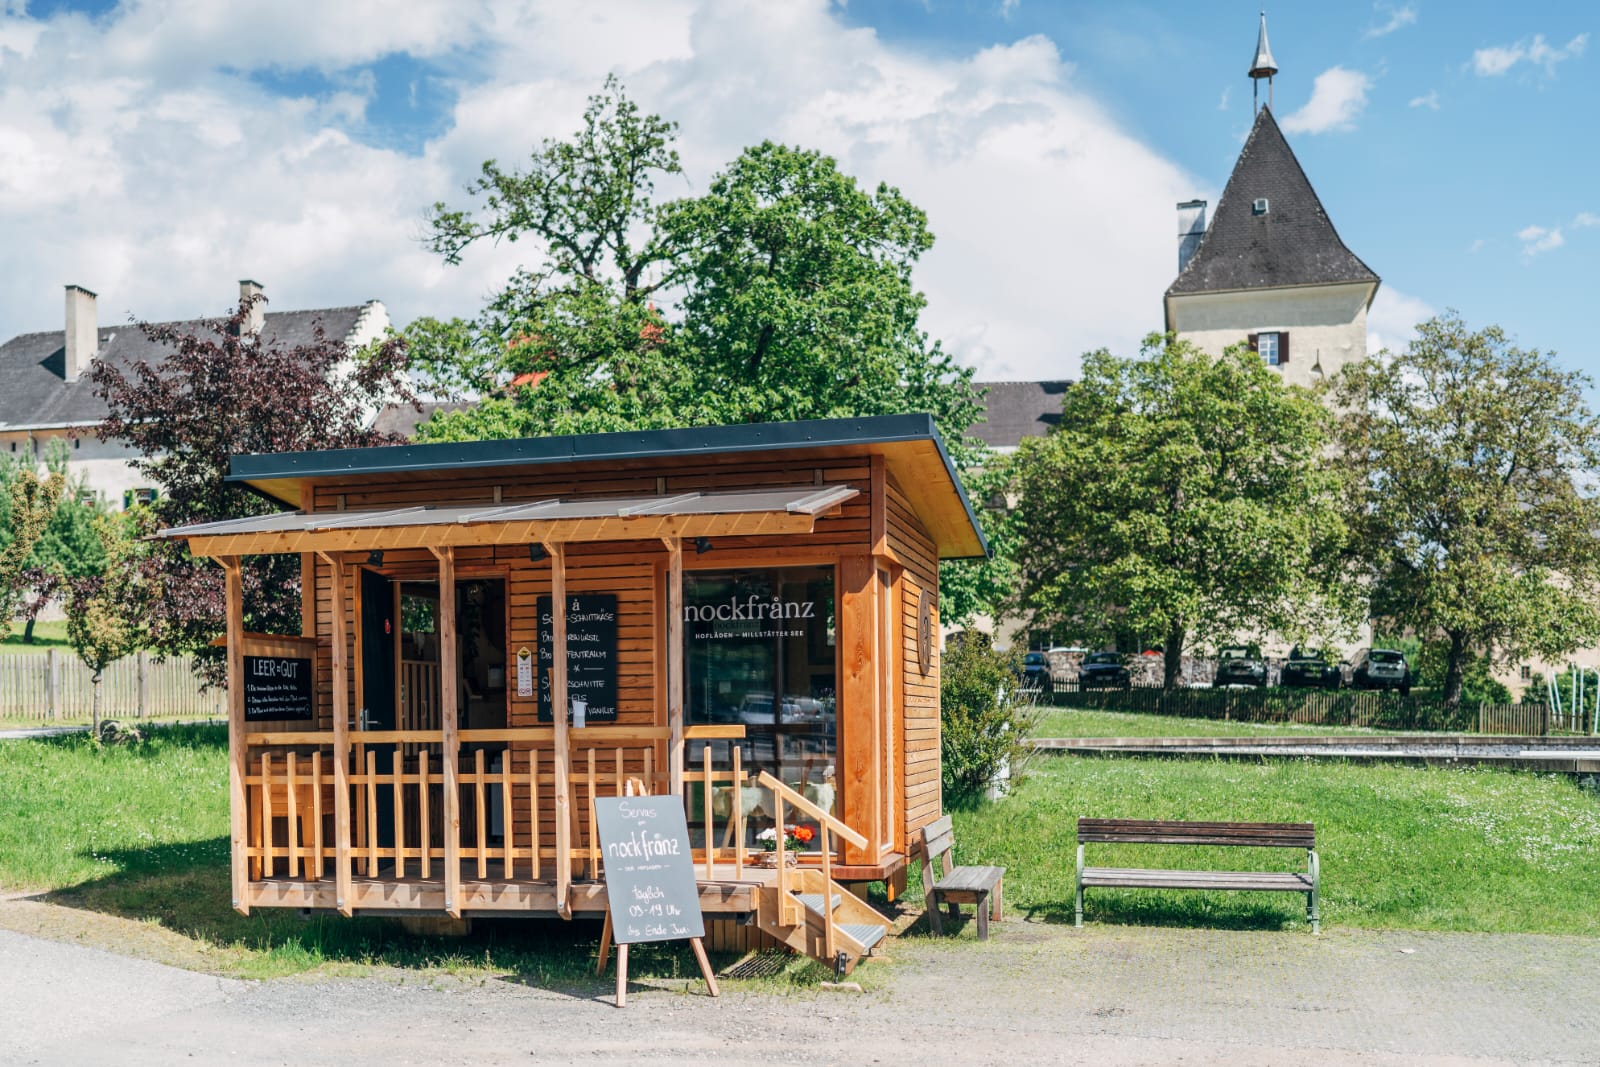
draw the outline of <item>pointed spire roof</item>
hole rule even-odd
[[[1344,245],[1268,107],[1260,110],[1221,197],[1213,221],[1196,250],[1167,291],[1167,295],[1363,282],[1378,283],[1380,278]],[[1265,201],[1265,210],[1257,212],[1257,201]]]
[[[1258,79],[1262,77],[1270,77],[1278,72],[1278,68],[1271,54],[1268,41],[1264,9],[1260,16],[1260,23],[1255,55],[1248,73],[1252,79]]]

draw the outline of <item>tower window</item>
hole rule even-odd
[[[1258,341],[1257,350],[1267,364],[1275,366],[1280,363],[1279,352],[1278,335],[1274,333],[1263,333],[1258,335]]]
[[[1269,200],[1266,198],[1258,198],[1253,201],[1252,209],[1252,213],[1258,216],[1267,214],[1269,210]]]
[[[1280,366],[1289,362],[1289,334],[1283,331],[1254,333],[1247,335],[1247,342],[1251,350],[1260,354],[1266,364],[1273,366]]]

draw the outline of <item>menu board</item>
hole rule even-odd
[[[246,721],[270,721],[311,720],[315,718],[312,659],[297,657],[244,655],[243,660],[244,690],[244,717]]]
[[[704,937],[704,928],[684,809],[680,800],[671,796],[594,797],[595,827],[601,844],[613,938],[618,945]]]
[[[617,717],[617,598],[615,594],[585,593],[567,595],[567,698],[586,702],[586,723],[615,722]],[[554,664],[552,598],[545,595],[537,600],[539,627],[538,650],[538,717],[540,722],[551,722],[551,670]]]

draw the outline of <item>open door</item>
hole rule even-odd
[[[360,573],[360,653],[362,687],[359,723],[362,731],[394,730],[396,726],[396,651],[394,607],[395,597],[392,581],[379,572],[363,568]],[[376,791],[378,838],[379,847],[393,847],[393,791],[384,787]],[[392,744],[367,745],[367,750],[375,754],[375,770],[382,776],[393,772],[396,747]]]

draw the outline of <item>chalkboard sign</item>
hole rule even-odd
[[[613,939],[619,945],[643,942],[698,938],[705,936],[684,810],[680,799],[670,796],[594,797],[595,821],[603,858]]]
[[[586,722],[614,722],[617,718],[617,597],[613,594],[586,593],[567,596],[567,676],[568,698],[586,701]],[[552,600],[547,595],[537,600],[539,625],[538,654],[539,691],[538,717],[540,722],[551,722],[551,669],[554,664]]]
[[[315,718],[312,659],[308,658],[276,656],[247,656],[243,657],[244,688],[244,716],[246,721],[311,720]]]

